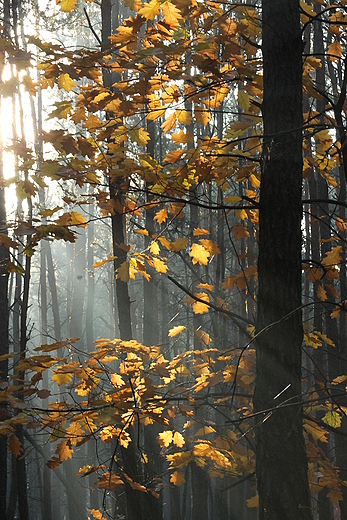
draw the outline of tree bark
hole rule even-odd
[[[258,271],[259,286],[257,324],[257,352],[256,385],[254,399],[255,412],[259,414],[256,430],[256,466],[260,506],[259,511],[259,520],[306,520],[311,519],[310,498],[307,475],[307,463],[302,424],[301,381],[301,353],[303,336],[301,310],[301,227],[302,147],[302,46],[298,0],[262,0],[262,42],[264,77],[264,95],[263,104],[264,138],[259,216],[260,220]]]

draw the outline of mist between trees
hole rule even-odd
[[[347,520],[346,211],[347,152],[346,147],[346,51],[347,1],[251,0],[247,2],[184,0],[99,0],[3,0],[1,5],[0,64],[0,520],[123,519],[132,520]]]

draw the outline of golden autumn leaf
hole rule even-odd
[[[338,231],[342,232],[346,230],[347,228],[346,222],[342,219],[339,217],[338,216],[335,220],[335,223]]]
[[[169,431],[162,432],[158,434],[157,438],[158,442],[161,447],[167,447],[172,443],[173,439],[173,433],[171,430],[167,430]]]
[[[63,384],[66,384],[72,381],[73,377],[74,376],[70,373],[55,372],[51,378],[54,381],[60,386]]]
[[[339,413],[335,411],[328,411],[322,419],[323,422],[330,426],[334,428],[339,428],[341,425],[341,417]]]
[[[161,260],[158,258],[153,258],[153,265],[157,272],[164,274],[166,274],[166,273],[168,269],[167,265]]]
[[[159,14],[160,8],[160,1],[156,0],[152,0],[148,3],[145,3],[143,7],[138,11],[140,15],[141,15],[148,20],[154,20],[155,16]]]
[[[195,301],[192,305],[192,309],[195,315],[196,314],[203,314],[208,312],[209,310],[209,306],[199,301]],[[209,297],[207,293],[201,292],[199,293],[195,293],[195,296],[204,301],[209,302]]]
[[[168,26],[169,24],[170,29],[174,30],[178,28],[180,24],[179,25],[179,20],[181,20],[182,16],[178,8],[173,4],[169,1],[166,1],[162,6],[162,12],[164,21]]]
[[[73,450],[70,448],[68,440],[63,440],[58,444],[56,449],[55,452],[59,455],[59,459],[62,460],[66,460],[73,457],[72,456]]]
[[[115,256],[108,256],[108,258],[100,261],[95,262],[93,265],[94,268],[97,268],[107,263],[112,261],[118,257]]]
[[[69,92],[77,85],[75,81],[73,81],[69,75],[70,74],[64,73],[60,75],[58,79],[58,86],[59,88],[64,90],[67,92]]]
[[[21,443],[16,435],[12,434],[9,438],[8,443],[8,451],[14,453],[12,454],[16,457],[19,457],[23,451],[22,443]]]
[[[169,330],[168,335],[170,337],[174,337],[179,334],[185,330],[186,330],[186,327],[184,326],[175,326]]]
[[[105,518],[100,511],[95,509],[91,509],[90,512],[91,515],[97,520],[106,520]]]
[[[77,4],[77,0],[56,0],[57,4],[59,5],[62,12],[70,13],[71,11],[75,9]]]
[[[199,241],[208,252],[212,255],[216,255],[220,254],[220,250],[217,244],[213,243],[211,240],[205,239],[200,239]]]
[[[117,277],[118,277],[125,283],[127,283],[129,281],[130,277],[129,268],[130,270],[130,264],[128,261],[124,261],[117,270]]]
[[[121,387],[125,384],[123,379],[120,375],[116,373],[112,373],[110,377],[112,385],[116,387]]]
[[[335,40],[328,46],[327,53],[332,61],[337,61],[342,55],[342,50],[341,45],[338,40]]]
[[[322,265],[326,267],[330,267],[332,266],[339,265],[341,261],[342,246],[336,246],[330,251],[326,253],[324,258],[321,262]]]
[[[99,478],[96,484],[99,489],[105,489],[111,491],[115,491],[121,486],[124,484],[123,480],[117,475],[113,474],[115,473],[106,472]]]
[[[186,246],[188,242],[188,239],[186,238],[180,238],[170,243],[170,250],[173,252],[178,252],[184,249]]]
[[[170,478],[170,482],[174,484],[174,485],[178,487],[182,485],[185,481],[185,478],[182,472],[178,471],[175,471],[171,474]]]
[[[168,217],[167,208],[165,208],[163,209],[158,211],[155,216],[154,219],[155,220],[160,224],[161,224],[166,221]]]
[[[205,229],[198,228],[194,228],[193,233],[193,235],[194,237],[204,235],[209,235],[209,231]]]
[[[198,265],[208,265],[208,260],[210,256],[210,252],[203,247],[203,245],[193,243],[191,249],[189,256],[192,258],[192,262],[194,265],[198,263],[200,264]]]
[[[252,508],[260,507],[259,506],[259,496],[257,493],[256,495],[252,497],[246,501],[247,503],[247,507]]]
[[[174,444],[179,448],[183,447],[184,443],[185,445],[185,440],[181,433],[177,432],[175,432],[173,436],[173,444]]]
[[[200,289],[205,289],[211,292],[213,290],[214,286],[210,284],[204,283],[199,283],[196,287]]]
[[[154,255],[158,255],[160,252],[160,248],[159,244],[155,241],[154,240],[151,244],[150,248],[150,252]]]

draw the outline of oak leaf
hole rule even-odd
[[[99,479],[96,484],[99,489],[105,489],[111,491],[115,491],[121,486],[124,484],[123,480],[117,475],[113,474],[115,473],[105,472]]]
[[[157,437],[158,442],[161,447],[167,447],[172,443],[173,439],[173,433],[171,430],[167,430],[167,431],[159,433]]]
[[[208,265],[208,260],[210,256],[211,256],[209,251],[204,248],[203,245],[193,243],[191,249],[189,256],[192,258],[192,262],[195,266],[195,264],[199,263],[199,265]]]
[[[185,440],[181,433],[177,432],[175,432],[173,436],[173,444],[174,444],[179,448],[183,447],[184,443],[185,445]]]
[[[156,0],[152,0],[148,3],[145,3],[143,7],[138,11],[140,15],[141,15],[147,19],[145,20],[154,20],[155,16],[159,14],[160,8],[160,1]]]
[[[73,81],[69,75],[70,74],[64,73],[60,75],[58,79],[58,86],[59,88],[64,90],[67,92],[69,92],[77,85],[75,81]]]
[[[73,457],[72,456],[73,450],[70,448],[68,440],[63,440],[58,444],[56,449],[55,452],[59,455],[59,459],[62,460],[66,460]]]
[[[8,451],[12,452],[15,457],[19,457],[20,455],[23,451],[22,443],[21,443],[16,435],[12,434],[9,438],[8,445]]]
[[[178,471],[175,471],[171,474],[170,478],[170,482],[174,484],[174,485],[178,487],[182,485],[185,481],[185,478],[182,472]]]
[[[185,330],[186,330],[186,327],[184,326],[175,326],[169,330],[168,335],[170,337],[174,337],[179,334]]]
[[[167,209],[165,208],[163,209],[158,211],[154,217],[154,221],[155,220],[160,224],[161,224],[167,220],[168,216]]]

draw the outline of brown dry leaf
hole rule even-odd
[[[23,451],[22,443],[21,443],[16,435],[12,434],[9,438],[8,445],[8,451],[14,453],[12,454],[16,457],[19,457]]]

